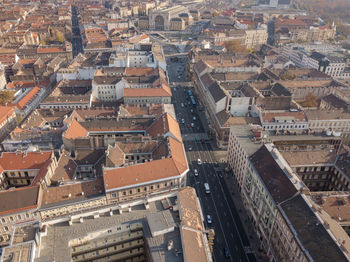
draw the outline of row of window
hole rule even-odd
[[[302,129],[306,128],[306,125],[278,125],[280,126],[274,125],[266,125],[265,124],[264,129],[276,130],[274,129]]]
[[[148,191],[148,188],[146,187],[144,187],[143,190],[141,188],[137,188],[136,191],[137,193],[146,192]],[[123,196],[129,195],[132,195],[134,190],[130,189],[132,190],[124,191],[122,193]],[[160,188],[160,184],[156,184],[158,185],[152,185],[150,186],[150,190],[154,190],[155,188],[159,189]],[[167,187],[169,184],[169,186],[173,186],[174,183],[172,181],[168,184],[167,182],[164,183],[164,187]],[[112,198],[116,198],[117,197],[117,193],[113,193],[111,194]]]
[[[24,216],[20,214],[19,214],[16,216],[9,216],[8,219],[12,224],[13,221],[14,223],[17,218],[17,221],[21,221],[22,219],[26,219],[30,217],[31,216],[27,213],[25,213]],[[1,219],[2,224],[6,224],[7,222],[5,218],[3,216]],[[6,229],[5,231],[7,231]]]

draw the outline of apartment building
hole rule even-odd
[[[47,93],[47,91],[45,88],[41,88],[37,86],[23,90],[18,91],[15,95],[14,100],[13,102],[9,104],[15,108],[16,115],[18,116],[18,120],[19,122],[30,114],[33,110],[37,108],[40,103],[44,98]]]
[[[25,153],[21,152],[3,152],[0,157],[0,164],[2,171],[0,175],[0,186],[2,190],[14,187],[20,187],[32,185],[43,184],[50,185],[51,181],[50,180],[57,166],[57,161],[55,157],[53,152],[29,152]]]
[[[305,140],[301,147],[296,139],[298,135],[291,139],[287,136],[279,137],[271,137],[261,134],[261,130],[247,126],[231,127],[231,134],[228,153],[228,164],[232,168],[234,179],[238,185],[244,204],[257,233],[262,241],[261,247],[268,255],[271,261],[308,261],[327,256],[336,257],[340,261],[347,261],[347,252],[334,243],[334,232],[329,233],[326,227],[317,227],[325,221],[319,219],[312,207],[312,203],[307,200],[307,195],[313,190],[348,190],[341,186],[335,178],[330,178],[329,182],[324,184],[320,183],[326,173],[333,172],[330,166],[335,166],[335,157],[340,140],[336,138],[328,138],[324,141],[322,137],[309,137],[308,142],[306,136],[299,136],[299,140]],[[305,179],[304,172],[308,173],[313,171],[321,176],[311,182],[307,180],[309,176]],[[317,242],[321,241],[325,244],[321,246],[311,244],[310,237],[317,230]],[[304,169],[304,162],[313,163],[314,167]],[[262,145],[262,140],[275,143]],[[300,166],[295,166],[296,162],[303,167],[301,172]],[[331,156],[327,155],[331,148]],[[303,226],[308,221],[308,227]],[[347,186],[346,182],[341,185]],[[307,146],[309,151],[305,150]]]
[[[0,191],[0,199],[2,204],[0,211],[0,248],[10,244],[12,232],[15,224],[25,223],[29,222],[38,221],[38,215],[36,212],[38,206],[41,202],[39,191],[39,186],[31,186],[27,187],[19,188],[4,191]]]
[[[262,45],[267,43],[268,34],[266,28],[259,28],[255,29],[251,29],[245,30],[245,46],[248,48],[258,48]]]
[[[0,106],[0,139],[2,140],[16,127],[17,123],[16,115],[15,110],[13,107],[7,106]]]

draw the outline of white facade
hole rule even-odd
[[[96,68],[88,67],[84,68],[74,69],[67,68],[63,68],[59,70],[58,71],[56,74],[56,81],[59,82],[62,80],[92,80],[96,70]]]
[[[249,97],[243,97],[245,96],[241,97],[232,97],[231,99],[231,103],[229,107],[229,112],[230,112],[232,116],[239,117],[244,117],[248,115],[248,114],[251,110],[252,102],[253,98]]]
[[[130,87],[127,81],[120,79],[122,80],[118,81],[114,84],[99,84],[94,81],[92,81],[92,97],[97,99],[101,101],[110,102],[116,101],[122,98],[123,96],[123,92],[124,88],[128,88]]]

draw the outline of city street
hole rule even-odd
[[[77,8],[74,6],[72,6],[72,41],[73,57],[74,57],[80,53],[83,53],[83,47],[81,35],[79,25]]]
[[[230,193],[224,181],[224,171],[219,168],[214,157],[212,146],[205,131],[206,122],[203,112],[199,112],[197,107],[192,105],[187,92],[193,88],[182,86],[181,83],[186,81],[187,61],[187,56],[179,56],[176,61],[167,58],[168,68],[168,75],[170,83],[175,82],[172,86],[173,98],[173,102],[183,138],[190,170],[188,177],[188,185],[194,187],[200,200],[207,229],[213,228],[215,232],[213,260],[218,262],[221,261],[256,261],[254,254],[250,250],[249,240],[245,232],[237,210],[231,198]],[[210,193],[206,192],[205,183],[209,183]],[[207,214],[211,218],[208,223]],[[196,168],[198,175],[193,172]],[[193,95],[198,104],[197,98]],[[200,159],[201,163],[197,160]]]

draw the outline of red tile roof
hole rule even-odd
[[[167,158],[130,166],[120,168],[104,169],[104,182],[106,191],[120,188],[144,183],[148,183],[159,180],[169,178],[176,177],[181,175],[188,170],[188,166],[185,155],[183,146],[181,142],[179,142],[171,137],[169,137],[169,145],[171,157]]]
[[[73,139],[77,138],[82,137],[82,138],[87,136],[88,135],[88,131],[74,119],[69,126],[67,130],[64,134],[64,137],[68,139]]]
[[[157,70],[153,68],[149,67],[145,68],[137,68],[127,67],[125,70],[125,75],[128,76],[144,76],[151,75],[155,74]]]
[[[170,89],[166,88],[126,88],[122,91],[124,92],[124,97],[167,97],[172,96]]]
[[[20,153],[16,152],[3,152],[0,157],[0,165],[5,171],[16,170],[40,169],[52,158],[52,152],[29,152],[25,153],[21,152]]]
[[[50,47],[48,48],[39,48],[37,49],[37,53],[59,53],[66,52],[66,50],[64,48],[60,47]]]
[[[0,106],[0,123],[2,123],[11,116],[14,112],[14,108],[9,106]]]
[[[179,126],[177,122],[170,114],[166,113],[156,119],[153,123],[147,130],[147,134],[151,136],[151,137],[155,137],[162,136],[169,132],[179,141],[182,142],[181,132]]]
[[[28,103],[37,95],[40,90],[40,88],[36,86],[29,92],[16,104],[11,104],[17,107],[18,109],[23,110]]]

